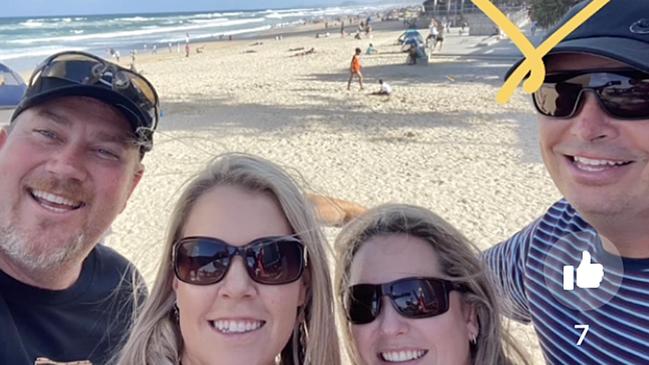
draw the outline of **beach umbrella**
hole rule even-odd
[[[12,70],[7,66],[1,63],[0,64],[0,108],[13,108],[19,103],[26,89],[26,85],[20,75]]]

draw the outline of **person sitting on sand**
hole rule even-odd
[[[378,53],[378,50],[374,47],[372,43],[370,43],[366,51],[366,54],[371,55],[369,54],[374,54]]]
[[[415,65],[417,62],[418,53],[417,50],[418,47],[415,45],[411,45],[409,49],[408,50],[407,64],[411,65]]]
[[[371,93],[371,95],[389,95],[392,93],[392,89],[390,85],[382,80],[383,79],[379,79],[380,89],[381,90]]]
[[[296,53],[292,55],[292,57],[301,56],[303,56],[313,54],[316,52],[314,47],[313,49],[313,47],[308,50]]]
[[[350,68],[350,74],[348,82],[348,90],[350,90],[352,81],[355,75],[357,76],[359,81],[360,89],[363,90],[363,86],[362,82],[363,78],[361,71],[362,66],[361,65],[360,56],[362,52],[360,48],[355,48],[355,54],[352,58]]]

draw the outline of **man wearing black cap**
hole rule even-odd
[[[542,88],[533,94],[533,101],[539,116],[540,145],[544,162],[554,182],[564,198],[553,205],[545,214],[508,240],[485,252],[485,259],[500,280],[504,293],[512,301],[514,318],[534,325],[547,363],[555,364],[649,364],[649,0],[611,0],[608,4],[560,43],[544,59],[547,73]],[[560,26],[589,2],[579,4],[560,22]]]
[[[158,98],[151,84],[141,76],[89,54],[77,52],[64,52],[50,57],[34,72],[25,95],[11,118],[11,124],[0,131],[0,264],[0,364],[46,364],[48,360],[59,362],[87,361],[93,364],[105,364],[115,352],[127,330],[136,303],[144,294],[136,271],[128,261],[110,248],[97,244],[116,216],[122,211],[143,173],[142,156],[152,147],[152,134],[158,121]]]

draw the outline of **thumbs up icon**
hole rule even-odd
[[[576,270],[576,279],[577,287],[588,289],[598,288],[603,278],[604,273],[602,264],[591,262],[591,254],[587,251],[582,251],[582,258],[580,263]],[[574,290],[574,279],[575,273],[574,266],[570,265],[565,265],[563,268],[563,286],[564,290]]]

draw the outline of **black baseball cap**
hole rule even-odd
[[[649,0],[611,0],[585,22],[577,28],[552,49],[546,56],[564,53],[583,53],[606,57],[620,62],[642,71],[649,73]],[[566,14],[546,35],[546,39],[592,1],[588,0],[580,2],[569,10]],[[507,71],[505,79],[509,77],[524,60],[520,59]]]
[[[28,108],[59,97],[70,96],[83,96],[97,99],[118,109],[128,120],[134,136],[140,147],[141,153],[150,151],[152,147],[153,135],[159,121],[159,100],[153,85],[141,75],[125,68],[88,53],[71,51],[58,53],[47,58],[34,72],[31,77],[25,94],[11,117],[12,123],[18,115]]]

